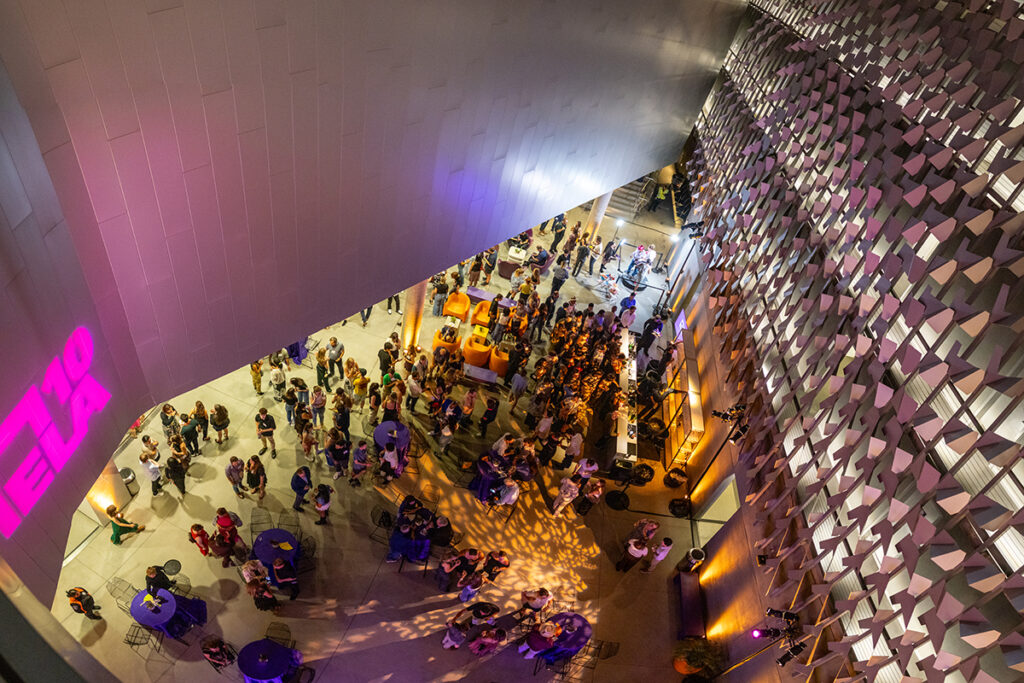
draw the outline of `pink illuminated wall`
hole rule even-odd
[[[78,244],[87,268],[110,269],[153,400],[171,396],[304,336],[538,222],[674,160],[731,41],[743,3],[718,1],[406,2],[199,0],[9,0],[0,4],[0,47],[77,234],[79,216],[99,226]],[[68,197],[62,181],[72,175],[82,178],[89,195]]]

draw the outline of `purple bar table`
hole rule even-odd
[[[400,454],[404,454],[407,450],[411,441],[411,435],[408,427],[399,422],[393,421],[385,421],[376,427],[373,434],[374,442],[379,448],[384,449],[387,443],[392,442],[396,444],[396,449]],[[394,437],[390,434],[395,431]]]
[[[283,676],[287,673],[293,662],[293,650],[283,646],[276,642],[268,639],[262,639],[248,644],[239,651],[237,659],[238,668],[243,675],[246,682],[261,683],[281,683]]]
[[[270,570],[276,557],[281,557],[288,563],[294,566],[296,557],[299,549],[299,544],[295,536],[286,530],[278,528],[272,528],[260,533],[253,543],[252,551],[254,556]],[[292,547],[286,550],[277,546],[283,542],[288,544]]]
[[[174,596],[165,589],[159,589],[156,596],[164,601],[161,605],[158,600],[156,607],[152,610],[144,605],[144,600],[148,594],[146,590],[140,590],[132,600],[130,607],[130,615],[141,625],[159,630],[165,633],[167,624],[173,617],[177,609],[177,604]]]
[[[563,630],[552,647],[545,651],[540,655],[550,663],[563,659],[571,658],[588,643],[592,635],[592,626],[582,615],[572,612],[563,612],[552,616],[549,620],[559,624]]]

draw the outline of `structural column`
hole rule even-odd
[[[402,332],[402,341],[404,349],[408,349],[410,345],[417,346],[425,305],[425,301],[430,280],[427,279],[407,289],[405,293],[405,301],[403,305],[404,312]]]
[[[593,201],[583,234],[588,237],[593,237],[600,225],[603,219],[614,190],[597,198]]]

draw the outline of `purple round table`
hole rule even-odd
[[[552,616],[548,620],[559,624],[563,630],[556,640],[554,646],[540,654],[544,659],[552,663],[561,659],[570,658],[586,646],[592,636],[592,627],[588,620],[578,613],[568,612],[562,612]]]
[[[399,422],[393,421],[385,421],[376,427],[373,434],[374,442],[379,448],[384,449],[387,443],[394,442],[397,450],[400,454],[404,454],[407,450],[411,441],[411,435],[408,427]],[[395,436],[390,436],[392,431],[396,432]]]
[[[293,566],[299,550],[299,543],[293,534],[283,529],[277,528],[271,528],[259,534],[253,543],[252,554],[270,570],[276,557],[280,557]],[[288,550],[277,547],[272,544],[286,542],[292,547]]]
[[[279,682],[292,666],[293,660],[293,651],[270,639],[262,639],[248,644],[239,651],[237,659],[238,668],[246,680],[260,683]]]
[[[139,624],[165,632],[166,625],[173,617],[177,609],[177,604],[174,596],[165,589],[158,589],[157,596],[165,601],[162,605],[158,603],[155,609],[151,610],[143,604],[148,592],[144,589],[138,592],[131,602],[130,607],[130,614]]]

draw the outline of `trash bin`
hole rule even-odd
[[[136,479],[136,475],[132,469],[126,467],[119,470],[119,473],[126,488],[132,497],[136,496],[139,492],[139,485]]]

